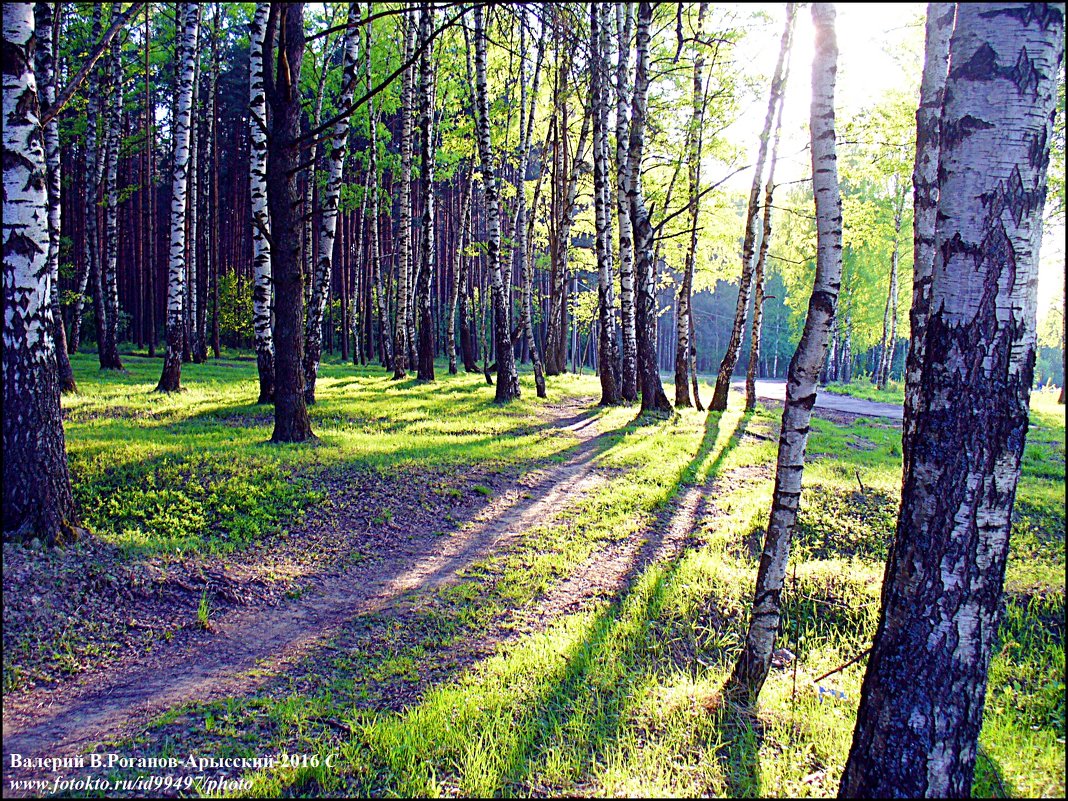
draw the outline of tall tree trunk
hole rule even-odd
[[[461,355],[467,372],[474,372],[471,368],[473,361],[469,342],[463,342],[464,336],[470,338],[466,290],[468,257],[464,254],[465,240],[470,226],[474,169],[463,181],[464,190],[462,194],[453,267],[453,280],[450,290],[446,343],[446,350],[449,362],[449,374],[457,374],[456,341],[456,323],[457,307],[460,307],[461,345]]]
[[[778,59],[771,85],[768,109],[760,138],[747,210],[746,227],[743,243],[742,272],[739,282],[739,291],[732,330],[720,368],[710,408],[714,411],[726,410],[729,389],[734,369],[738,360],[748,309],[753,282],[755,239],[755,225],[758,218],[760,190],[770,134],[776,107],[783,90],[785,72],[784,67],[790,44],[795,17],[795,3],[787,3],[785,22]]]
[[[218,73],[218,51],[221,5],[216,1],[214,8],[212,46],[212,68],[210,90],[211,104],[210,121],[211,129],[210,138],[212,150],[211,197],[210,216],[211,220],[210,257],[211,268],[210,272],[211,316],[211,343],[214,358],[218,359],[220,354],[219,303],[218,279],[220,274],[219,187],[220,155],[218,143],[219,109]]]
[[[683,275],[678,291],[676,324],[677,340],[675,367],[675,406],[691,407],[688,383],[688,368],[691,358],[690,331],[693,327],[691,316],[691,296],[697,244],[700,179],[700,163],[703,140],[703,125],[705,110],[705,96],[703,82],[704,54],[703,46],[700,42],[704,34],[704,21],[708,6],[707,2],[702,2],[699,7],[696,34],[690,129],[687,133],[687,146],[689,201],[689,218],[690,238],[685,260]]]
[[[521,126],[520,160],[518,174],[516,223],[517,255],[519,271],[523,282],[521,302],[520,325],[533,366],[537,397],[546,398],[546,390],[543,364],[534,338],[532,321],[533,261],[527,251],[529,240],[525,186],[530,154],[530,148],[541,69],[545,51],[546,39],[543,35],[539,40],[530,95],[530,103],[525,127]],[[521,108],[526,108],[527,98],[525,40],[525,19],[520,30],[522,37],[520,71],[521,97]]]
[[[396,254],[400,257],[397,272],[396,315],[394,330],[393,379],[401,379],[406,377],[409,366],[410,349],[408,320],[409,316],[411,263],[412,263],[411,186],[412,160],[412,125],[413,83],[414,66],[410,66],[404,72],[402,80],[401,105],[401,184],[399,196],[400,212]],[[406,27],[404,57],[406,62],[411,61],[415,45],[415,24],[409,19],[405,20]]]
[[[838,51],[834,28],[835,12],[833,4],[814,3],[811,9],[816,38],[812,69],[812,95],[810,121],[813,187],[817,233],[817,262],[814,283],[802,336],[789,367],[779,443],[772,507],[759,566],[746,644],[725,689],[728,695],[754,703],[767,676],[780,618],[780,599],[801,492],[803,466],[811,416],[817,390],[817,381],[826,353],[835,312],[842,271],[842,215],[836,163],[834,93]]]
[[[323,319],[327,303],[333,263],[333,254],[337,228],[338,210],[346,149],[350,125],[349,117],[334,123],[331,133],[329,149],[325,154],[327,182],[321,198],[321,211],[318,238],[318,254],[312,284],[305,329],[304,380],[304,400],[309,405],[315,403],[315,384],[321,356]],[[342,91],[338,101],[338,108],[345,108],[351,104],[355,90],[360,13],[358,2],[350,2],[344,51]],[[324,58],[323,70],[328,69]]]
[[[187,257],[187,273],[185,287],[185,311],[183,359],[187,363],[196,360],[194,355],[197,351],[195,320],[196,322],[198,295],[196,289],[199,282],[198,237],[199,209],[198,174],[200,139],[199,131],[200,115],[200,58],[198,53],[196,59],[193,78],[193,108],[190,126],[190,151],[188,175],[188,203],[186,245]]]
[[[422,240],[418,278],[416,282],[416,300],[419,328],[417,378],[421,381],[434,381],[434,371],[435,340],[431,306],[431,279],[436,269],[434,163],[436,156],[434,137],[434,110],[435,80],[433,48],[427,44],[433,28],[434,14],[430,3],[422,3],[419,38],[423,48],[419,63],[419,100],[420,152],[424,201],[422,224]]]
[[[272,442],[299,442],[314,438],[304,399],[303,346],[302,326],[303,308],[302,238],[300,221],[301,201],[298,180],[301,104],[299,91],[301,66],[304,52],[303,3],[271,4],[264,41],[265,93],[270,112],[268,132],[267,195],[270,217],[272,276],[277,295],[274,337],[276,345],[275,423]],[[273,35],[277,31],[276,45]]]
[[[275,382],[274,347],[272,328],[272,302],[271,245],[268,235],[270,228],[267,198],[267,124],[264,69],[264,38],[270,3],[257,3],[250,28],[250,192],[252,211],[253,274],[253,325],[260,389],[258,403],[273,403]]]
[[[476,133],[483,177],[487,224],[487,259],[489,275],[492,283],[494,330],[497,366],[496,403],[505,403],[520,397],[520,388],[512,350],[502,272],[500,248],[500,206],[490,132],[486,69],[486,53],[487,47],[483,8],[478,6],[474,9],[475,31],[475,87]]]
[[[627,198],[627,154],[628,132],[627,109],[631,101],[628,74],[630,45],[633,23],[631,3],[617,3],[615,7],[616,29],[618,34],[616,76],[616,216],[619,233],[620,285],[620,302],[622,341],[621,395],[624,401],[631,403],[638,400],[637,357],[634,286],[634,252],[633,231]]]
[[[174,129],[174,164],[170,226],[169,270],[166,337],[167,345],[162,372],[157,391],[172,392],[181,389],[180,382],[185,319],[184,310],[186,275],[186,242],[187,190],[190,162],[190,127],[193,103],[194,81],[200,8],[198,3],[182,3],[179,8],[183,24],[180,68]]]
[[[4,194],[3,233],[3,271],[4,315],[2,361],[3,365],[3,494],[2,525],[4,538],[25,542],[36,538],[48,544],[59,544],[77,538],[73,523],[75,512],[66,455],[53,331],[61,323],[52,319],[47,176],[37,88],[32,64],[35,22],[31,3],[4,5],[2,43],[4,65],[2,147]]]
[[[915,411],[920,399],[920,376],[925,356],[925,332],[930,309],[931,285],[935,259],[935,232],[938,201],[938,172],[940,149],[940,121],[948,70],[950,42],[954,27],[957,3],[929,3],[927,10],[925,59],[921,83],[919,104],[916,113],[916,150],[913,171],[914,252],[913,293],[910,315],[910,342],[906,359],[904,409],[902,436],[903,462],[907,469],[910,456],[910,445],[914,432]]]
[[[118,292],[118,207],[119,199],[117,178],[121,132],[120,127],[123,98],[122,93],[122,70],[119,40],[117,36],[111,41],[110,76],[111,90],[106,117],[107,123],[107,149],[105,175],[107,201],[105,213],[106,225],[106,258],[103,264],[103,284],[106,319],[100,344],[100,365],[102,369],[122,370],[123,366],[117,350],[119,303]],[[113,7],[113,15],[119,15],[119,5]]]
[[[103,367],[103,339],[106,326],[106,310],[104,302],[103,262],[99,207],[106,147],[106,130],[102,135],[101,120],[101,69],[95,69],[90,72],[87,91],[88,95],[86,150],[87,191],[86,196],[86,234],[89,266],[88,271],[93,307],[98,359]],[[93,38],[98,40],[100,32],[99,6],[94,9]]]
[[[85,252],[84,267],[78,271],[75,280],[75,297],[71,317],[71,334],[69,344],[69,354],[75,354],[80,346],[85,295],[90,289],[90,280],[94,280],[97,248],[96,206],[98,186],[96,177],[97,151],[97,131],[99,116],[98,70],[94,69],[89,74],[87,89],[88,104],[84,150],[85,190],[84,202]],[[95,4],[93,8],[92,39],[98,42],[101,32],[102,4]]]
[[[653,252],[653,231],[642,193],[641,170],[649,79],[649,52],[650,28],[653,12],[652,4],[644,0],[639,3],[636,30],[636,68],[629,136],[627,195],[635,241],[637,293],[636,324],[638,355],[638,373],[642,400],[641,411],[670,412],[672,408],[661,383],[657,353],[657,325],[655,271]]]
[[[601,391],[600,406],[617,405],[622,401],[618,379],[618,355],[614,314],[612,248],[611,234],[608,228],[611,211],[609,199],[608,140],[607,132],[608,114],[607,58],[608,32],[605,25],[607,6],[592,4],[590,8],[591,42],[591,102],[593,110],[594,162],[594,195],[597,263],[598,269],[598,314],[600,334],[598,346],[599,372]]]
[[[368,169],[370,176],[370,226],[369,233],[370,245],[369,252],[371,265],[373,289],[373,300],[377,322],[381,364],[388,369],[392,369],[393,364],[392,351],[393,351],[387,300],[383,286],[380,252],[380,239],[379,184],[377,154],[377,130],[378,118],[372,97],[368,101],[369,133],[369,158]],[[372,42],[372,7],[369,1],[366,31],[365,53],[371,54]],[[372,90],[372,71],[368,68],[366,76],[366,86],[368,96]]]
[[[155,311],[156,307],[155,277],[156,272],[155,186],[154,175],[154,104],[152,99],[150,67],[150,17],[151,3],[145,3],[145,35],[144,39],[145,75],[146,135],[148,145],[146,149],[146,186],[148,194],[147,201],[148,210],[146,228],[143,234],[146,243],[147,305],[148,355],[154,358],[157,335]]]
[[[894,214],[894,238],[891,255],[891,265],[887,301],[884,312],[883,335],[880,351],[880,358],[874,382],[879,390],[886,390],[892,366],[895,341],[898,305],[898,271],[901,229],[905,195],[905,188],[903,184],[898,188]]]
[[[47,171],[48,211],[48,243],[47,260],[50,286],[49,299],[54,326],[54,350],[57,362],[57,374],[61,393],[76,392],[77,388],[67,350],[66,334],[62,317],[59,293],[59,254],[61,231],[61,193],[62,189],[60,147],[57,122],[54,118],[44,126],[44,142]],[[53,17],[52,3],[38,2],[34,6],[37,41],[35,57],[39,97],[46,109],[55,101],[56,78],[53,24],[59,21]]]
[[[942,112],[934,260],[925,341],[909,461],[904,469],[896,541],[885,575],[882,609],[863,685],[854,738],[839,792],[846,796],[970,797],[986,692],[987,672],[998,629],[1013,507],[1027,428],[1035,359],[1038,255],[1057,83],[1064,51],[1064,5],[958,4]]]

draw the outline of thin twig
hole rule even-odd
[[[822,675],[814,680],[813,683],[817,683],[830,676],[854,664],[871,652],[872,648],[870,647],[855,656],[850,660],[842,665]]]

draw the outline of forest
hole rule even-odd
[[[1064,3],[742,4],[635,2],[70,3],[3,3],[3,797],[554,797],[1063,797],[1065,793],[1065,90]]]

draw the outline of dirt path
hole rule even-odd
[[[322,579],[304,594],[268,609],[260,605],[235,608],[212,624],[212,632],[188,642],[165,645],[149,657],[133,658],[52,690],[38,690],[5,703],[3,713],[4,779],[28,777],[24,771],[11,777],[9,754],[56,757],[83,753],[96,744],[132,733],[138,726],[167,709],[191,701],[202,702],[255,688],[295,663],[309,648],[330,638],[342,625],[356,617],[391,607],[410,592],[432,589],[454,580],[460,571],[534,525],[550,521],[568,504],[603,481],[592,465],[602,438],[589,400],[571,400],[550,410],[556,430],[568,430],[580,440],[564,462],[523,476],[516,488],[494,499],[487,508],[446,539],[430,532],[412,531],[409,539],[392,543],[374,558]]]
[[[903,409],[902,405],[874,401],[823,391],[819,391],[816,398],[815,408],[855,415],[874,417],[884,417],[897,420],[903,420]],[[786,381],[758,380],[755,387],[758,398],[783,402],[785,399]],[[731,388],[745,393],[744,382],[732,382]]]

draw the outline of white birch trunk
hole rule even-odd
[[[813,185],[817,233],[817,262],[814,283],[802,336],[789,368],[779,444],[772,507],[760,561],[746,644],[727,686],[726,693],[754,703],[768,674],[780,618],[780,600],[800,498],[805,451],[819,375],[826,355],[830,332],[834,321],[842,269],[842,214],[836,162],[834,93],[838,51],[834,28],[835,10],[832,4],[814,3],[811,9],[816,38],[812,70],[812,96],[810,122]]]
[[[318,254],[313,277],[305,329],[304,371],[305,375],[305,402],[312,405],[315,401],[315,385],[321,357],[323,319],[325,311],[332,272],[334,246],[337,227],[339,199],[351,116],[334,123],[325,157],[327,183],[321,199],[321,212],[318,236]],[[355,92],[360,13],[358,3],[350,1],[348,15],[348,29],[346,33],[343,61],[342,91],[338,101],[338,108],[345,108],[351,104]]]
[[[253,328],[260,388],[258,403],[269,403],[273,400],[274,386],[274,348],[272,330],[272,298],[271,255],[268,234],[270,228],[266,184],[267,156],[267,129],[263,55],[265,28],[270,8],[270,3],[257,3],[250,28],[250,194],[252,209],[253,273]]]
[[[166,335],[167,345],[161,378],[157,390],[166,392],[179,391],[182,355],[184,316],[184,298],[186,279],[186,236],[187,190],[190,161],[190,126],[193,103],[194,77],[199,26],[199,3],[182,3],[179,9],[183,25],[182,58],[174,136],[174,166],[170,223],[169,270]]]

